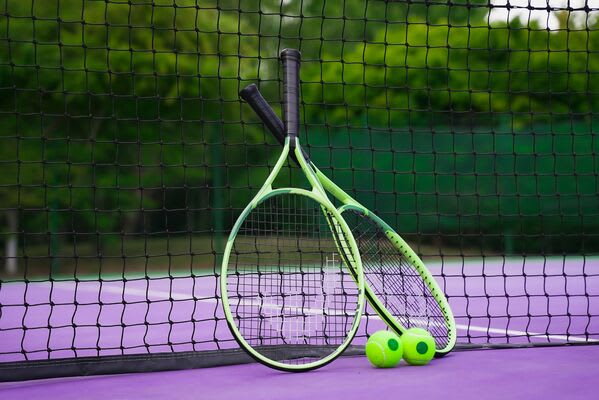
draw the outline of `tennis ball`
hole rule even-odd
[[[403,353],[402,344],[399,338],[395,333],[389,331],[381,330],[371,335],[366,344],[366,356],[373,366],[380,368],[386,368],[395,367],[401,359]]]
[[[426,330],[419,328],[410,328],[403,333],[401,337],[404,352],[403,356],[406,362],[411,365],[425,365],[435,356],[435,342],[433,337]]]

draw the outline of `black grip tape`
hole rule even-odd
[[[299,92],[299,72],[301,55],[299,51],[294,49],[284,49],[280,55],[283,66],[283,88],[284,101],[283,114],[287,135],[293,138],[297,137],[299,133],[299,103],[300,99]]]
[[[251,84],[240,91],[240,97],[247,102],[277,140],[282,146],[285,141],[285,131],[284,124],[276,114],[268,102],[264,98],[255,84]],[[310,161],[306,152],[302,148],[302,153],[306,161]],[[291,154],[292,159],[297,162],[295,154]]]
[[[280,144],[284,144],[285,138],[285,130],[283,122],[279,118],[261,94],[255,84],[250,84],[239,92],[241,98],[247,102],[275,137]]]

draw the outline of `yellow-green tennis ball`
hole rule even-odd
[[[403,333],[401,337],[401,341],[403,345],[404,352],[403,356],[406,362],[411,365],[426,365],[434,356],[436,351],[434,338],[426,330],[419,328],[410,328]]]
[[[381,368],[387,368],[394,367],[398,364],[402,357],[403,352],[401,340],[399,338],[395,333],[388,331],[381,330],[374,333],[368,340],[366,346],[366,356],[373,366]]]

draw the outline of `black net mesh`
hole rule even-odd
[[[0,368],[26,375],[42,360],[90,361],[102,357],[120,357],[114,369],[123,371],[130,356],[161,363],[152,355],[187,354],[211,364],[227,363],[227,349],[237,348],[223,318],[217,281],[224,241],[234,221],[270,171],[280,148],[248,107],[239,100],[238,91],[253,81],[280,113],[279,50],[289,46],[302,51],[302,141],[315,163],[337,184],[386,221],[409,242],[436,276],[456,316],[460,346],[581,343],[599,339],[599,202],[598,198],[599,12],[593,2],[559,1],[538,5],[523,1],[452,1],[317,0],[297,2],[266,0],[149,1],[5,0],[0,3],[0,321]],[[383,325],[368,308],[355,344]],[[294,166],[285,170],[282,184],[301,182]]]

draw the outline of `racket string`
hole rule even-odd
[[[253,348],[272,359],[293,364],[308,363],[325,357],[346,341],[354,321],[359,303],[359,290],[338,251],[337,243],[347,240],[332,237],[338,233],[331,229],[319,203],[306,196],[291,194],[273,196],[259,204],[246,218],[235,239],[229,260],[227,286],[233,315],[240,333]]]
[[[446,347],[450,340],[448,326],[443,312],[432,292],[420,274],[388,237],[380,225],[363,214],[352,209],[343,214],[351,229],[358,246],[362,261],[366,283],[389,312],[406,328],[417,327],[423,328],[430,332],[435,339],[437,347],[441,349]]]

